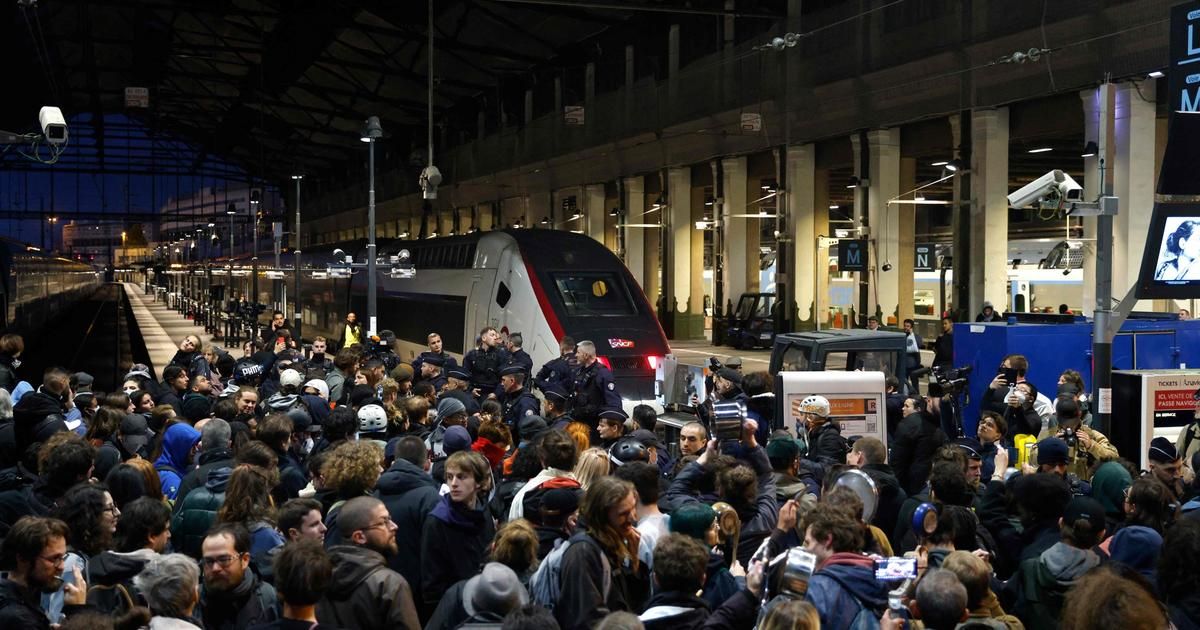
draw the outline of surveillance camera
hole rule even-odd
[[[67,125],[61,110],[57,107],[46,106],[41,108],[39,115],[39,122],[45,139],[49,144],[58,145],[66,144],[68,137],[68,132]]]
[[[893,267],[893,265],[889,262],[885,262],[882,266],[882,271],[885,272],[890,272]]]
[[[1078,201],[1082,200],[1082,187],[1066,173],[1057,169],[1047,173],[1019,189],[1007,197],[1009,205],[1014,208],[1026,208],[1045,200],[1065,202]]]
[[[437,188],[441,183],[443,179],[439,169],[433,165],[429,165],[422,170],[419,179],[419,183],[423,193],[423,198],[430,200],[437,198]]]

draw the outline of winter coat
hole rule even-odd
[[[416,612],[408,582],[398,573],[389,569],[383,556],[376,551],[356,546],[336,546],[327,550],[334,567],[331,583],[316,607],[316,615],[320,625],[338,628],[380,628],[417,630],[421,628]]]
[[[404,459],[396,459],[392,466],[378,479],[375,496],[385,504],[392,519],[397,525],[396,541],[400,552],[389,558],[389,566],[403,576],[413,589],[415,601],[420,602],[421,564],[421,536],[428,516],[440,501],[438,486],[424,470]]]
[[[443,592],[456,582],[472,577],[477,573],[484,562],[495,533],[494,521],[483,506],[475,509],[453,502],[448,494],[442,496],[424,525],[421,538],[421,590],[423,602],[432,606],[436,605]]]
[[[931,469],[933,456],[937,449],[947,442],[947,437],[940,427],[936,419],[926,412],[916,412],[903,419],[897,429],[897,434],[892,451],[891,464],[905,492],[910,495],[915,494],[924,487]]]
[[[278,459],[279,483],[272,491],[272,495],[276,501],[276,505],[282,505],[288,500],[299,497],[299,492],[308,485],[308,479],[303,466],[294,458],[290,452],[273,449]]]
[[[646,630],[706,630],[720,628],[748,628],[754,625],[757,604],[756,599],[746,591],[736,593],[720,606],[712,610],[707,602],[691,594],[674,591],[656,593],[647,604],[647,608],[639,617]]]
[[[553,612],[562,630],[589,630],[611,612],[622,611],[635,612],[643,609],[643,603],[647,598],[650,586],[647,568],[640,564],[636,570],[632,566],[622,565],[609,555],[607,562],[611,577],[611,584],[607,594],[603,592],[605,581],[603,574],[605,563],[600,554],[606,553],[595,540],[586,534],[577,537],[563,555],[560,571],[561,584],[570,586],[562,589],[559,600]]]
[[[869,556],[853,553],[834,553],[811,577],[805,599],[812,603],[819,613],[822,628],[839,629],[848,628],[860,609],[864,607],[872,611],[877,619],[887,606],[887,587],[874,578],[874,562]]]
[[[830,421],[823,423],[809,432],[807,436],[808,451],[806,458],[827,467],[836,464],[845,464],[848,449],[835,422]]]
[[[1015,589],[1013,612],[1029,630],[1053,629],[1057,627],[1067,591],[1087,572],[1099,565],[1101,561],[1096,552],[1076,548],[1060,541],[1037,557],[1023,561],[1017,573],[1008,583],[1007,589]]]
[[[159,555],[150,548],[143,548],[132,552],[124,553],[109,551],[102,552],[89,561],[87,580],[89,587],[87,598],[88,605],[106,612],[124,610],[128,603],[117,588],[123,588],[135,605],[145,605],[144,599],[133,585],[133,578],[140,573],[148,562]]]
[[[264,623],[272,621],[280,616],[280,605],[277,601],[275,589],[269,584],[260,580],[252,570],[246,570],[241,583],[229,592],[221,592],[210,590],[202,586],[200,602],[197,607],[196,614],[203,622],[203,626],[208,630],[241,630],[250,625]]]
[[[178,508],[171,517],[172,538],[175,549],[194,558],[200,558],[202,543],[206,533],[216,522],[218,513],[223,504],[228,483],[233,471],[229,466],[210,471],[205,486],[194,490],[176,504]]]
[[[210,471],[222,468],[231,468],[235,465],[232,450],[227,448],[222,448],[210,451],[204,451],[199,454],[199,467],[188,472],[181,481],[177,494],[177,498],[173,508],[174,513],[178,513],[184,500],[192,490],[202,487],[207,483]]]
[[[744,585],[727,569],[724,555],[710,551],[706,572],[706,581],[702,589],[701,598],[714,610],[731,597]]]
[[[14,365],[14,357],[7,354],[0,354],[0,389],[4,389],[11,394],[18,381]]]
[[[40,389],[23,395],[13,408],[15,455],[23,461],[31,445],[42,442],[57,432],[67,430],[62,401]]]
[[[50,621],[46,615],[40,607],[40,593],[29,592],[8,579],[0,580],[0,628],[9,628],[25,630],[50,630]],[[76,612],[84,610],[86,607],[70,605],[65,607],[64,611],[68,616]]]
[[[49,514],[51,508],[42,502],[34,492],[34,486],[37,479],[36,475],[25,472],[22,466],[14,466],[0,470],[0,536],[6,536],[9,529],[14,524],[23,516],[44,516]]]
[[[907,498],[907,494],[901,486],[898,478],[892,467],[886,464],[865,464],[860,469],[875,482],[879,499],[876,510],[870,524],[874,525],[887,534],[894,532],[897,520],[902,506]]]
[[[176,499],[182,478],[190,469],[189,457],[193,448],[200,439],[200,433],[190,425],[183,423],[179,423],[169,427],[165,432],[161,456],[153,463],[159,474],[161,482],[161,488],[166,498],[172,502]]]

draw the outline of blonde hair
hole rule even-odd
[[[608,453],[603,449],[598,447],[585,449],[579,457],[573,472],[574,476],[581,486],[585,490],[598,478],[608,475],[610,467]]]
[[[383,450],[372,441],[348,441],[335,447],[321,467],[321,473],[326,487],[336,489],[342,497],[352,497],[364,494],[373,489],[380,475],[380,471],[383,461]]]

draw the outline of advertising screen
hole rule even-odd
[[[1192,204],[1173,204],[1169,206],[1159,205],[1155,209],[1144,252],[1138,286],[1138,298],[1165,298],[1186,299],[1200,297],[1200,206]]]

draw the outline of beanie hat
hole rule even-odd
[[[369,385],[361,384],[353,387],[350,393],[350,404],[354,407],[360,407],[368,403],[377,397],[377,393],[375,389]]]
[[[1118,531],[1113,537],[1109,547],[1111,560],[1129,567],[1146,577],[1153,584],[1155,580],[1155,570],[1163,540],[1162,536],[1155,530],[1144,526],[1127,526]]]
[[[391,377],[398,382],[411,381],[414,375],[413,367],[407,363],[401,363],[390,372]]]
[[[774,438],[769,441],[766,447],[766,452],[773,466],[790,463],[798,457],[800,453],[800,448],[798,443],[788,435]]]
[[[1158,463],[1169,464],[1174,462],[1179,459],[1179,455],[1175,446],[1166,437],[1156,437],[1151,441],[1148,456],[1150,460]]]
[[[456,398],[447,396],[439,401],[437,405],[437,415],[439,419],[444,419],[457,414],[465,413],[466,409],[464,404]]]
[[[468,431],[463,426],[452,426],[447,429],[443,436],[443,451],[447,456],[460,451],[465,451],[471,449],[471,440]]]
[[[208,417],[211,407],[209,397],[199,394],[185,396],[181,404],[182,415],[193,424],[199,420]]]
[[[669,532],[674,533],[680,533],[691,537],[705,544],[707,534],[716,518],[716,512],[709,506],[699,502],[692,502],[678,508],[669,516]]]
[[[1069,458],[1069,448],[1066,442],[1059,438],[1047,438],[1037,442],[1037,466],[1043,465],[1067,463]]]

